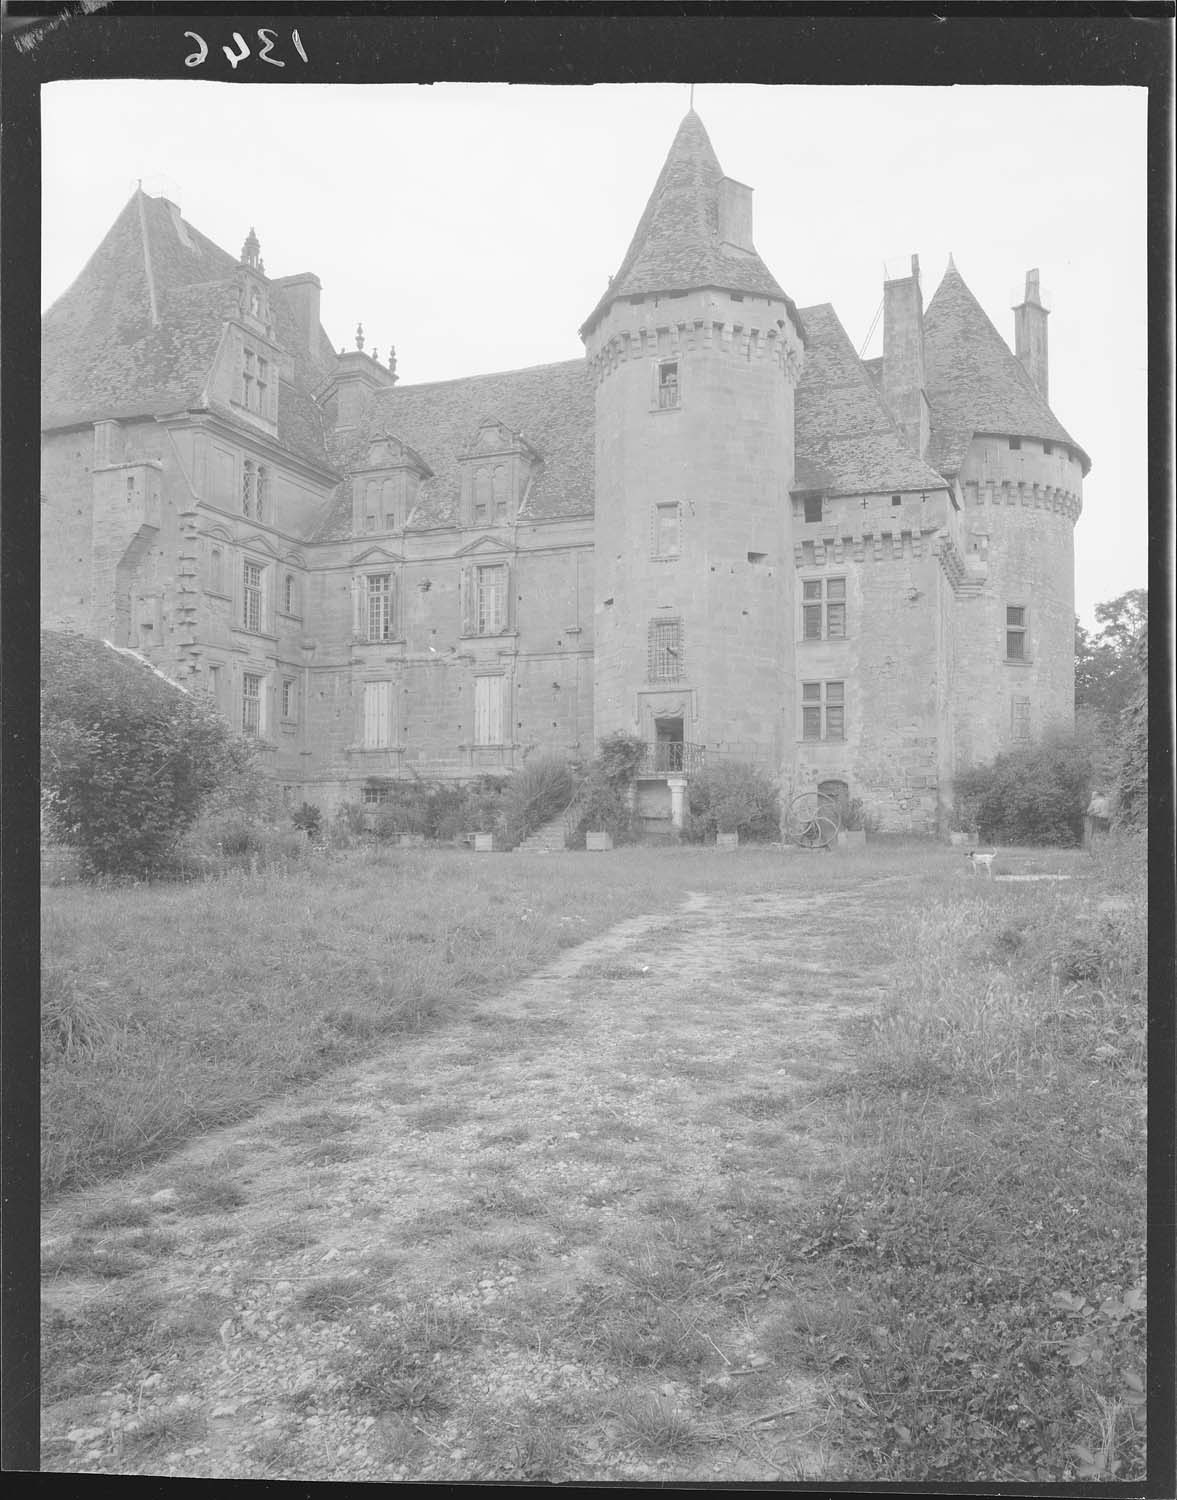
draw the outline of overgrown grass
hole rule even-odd
[[[1140,1478],[1144,1470],[1144,1224],[1145,895],[1142,851],[1125,844],[1094,865],[1091,886],[998,886],[946,890],[895,935],[895,984],[863,1035],[856,1067],[825,1096],[842,1148],[820,1194],[784,1239],[792,1274],[810,1293],[795,1329],[803,1359],[838,1385],[837,1436],[857,1476],[885,1479],[1026,1481]]]
[[[627,915],[672,909],[688,890],[855,881],[869,868],[900,869],[905,851],[882,851],[867,862],[749,850],[735,861],[701,850],[623,850],[606,860],[522,855],[496,858],[446,850],[368,850],[195,884],[54,886],[43,891],[42,1166],[46,1193],[89,1183],[158,1158],[189,1138],[254,1112],[258,1104],[395,1039],[462,1013]]]

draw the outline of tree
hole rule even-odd
[[[178,840],[215,792],[248,773],[253,763],[252,746],[236,737],[206,698],[189,694],[140,661],[98,641],[54,632],[41,632],[41,766],[43,810],[48,829],[78,848],[90,873],[145,876],[160,870]]]
[[[1136,685],[1123,712],[1121,723],[1119,763],[1115,780],[1115,819],[1119,825],[1131,828],[1143,827],[1147,817],[1148,768],[1148,705],[1147,676],[1148,632],[1145,623],[1136,641],[1134,649],[1137,677]]]
[[[1102,628],[1092,635],[1076,622],[1075,653],[1076,661],[1075,710],[1091,709],[1111,726],[1117,722],[1136,688],[1138,671],[1135,654],[1137,644],[1147,627],[1148,590],[1136,589],[1096,606],[1095,615]]]

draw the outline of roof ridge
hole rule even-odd
[[[449,385],[466,384],[478,380],[490,380],[512,375],[577,366],[587,369],[583,355],[566,360],[541,362],[537,364],[464,376],[450,377],[438,380],[409,383],[400,382],[394,387],[387,387],[376,393],[379,396],[400,394],[409,391],[422,391]]]

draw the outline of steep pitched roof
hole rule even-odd
[[[1037,438],[1066,444],[1077,451],[1086,473],[1091,460],[1059,422],[1020,361],[1014,355],[951,263],[925,313],[924,327],[927,383],[932,427],[929,461],[949,476],[958,472],[974,433],[981,432]]]
[[[224,319],[237,311],[236,260],[185,221],[173,203],[136,191],[76,280],[45,314],[42,323],[42,426],[49,427],[102,418],[157,414],[180,410],[200,399],[221,338]],[[309,397],[335,356],[320,328],[321,362],[310,359],[282,288],[274,285],[270,294],[277,335],[291,362],[291,379],[281,382],[278,439],[296,452],[321,464],[326,461],[320,417]]]
[[[417,530],[457,524],[461,479],[459,455],[467,449],[484,417],[494,417],[525,438],[542,460],[519,514],[525,520],[592,514],[594,473],[594,409],[592,381],[585,360],[577,360],[455,380],[387,389],[373,394],[368,422],[336,455],[336,463],[349,469],[363,464],[370,438],[387,430],[416,450],[434,473],[422,483],[408,529]],[[348,485],[343,484],[315,540],[342,540],[351,534],[352,514]]]
[[[700,117],[692,109],[683,119],[623,261],[581,332],[590,328],[613,301],[622,296],[682,290],[709,286],[788,299],[757,253],[737,250],[719,240],[719,193],[723,173]]]
[[[943,489],[945,480],[909,448],[830,303],[801,310],[808,336],[804,366],[795,399],[796,445],[796,490],[821,489],[834,494],[860,494],[892,490]]]

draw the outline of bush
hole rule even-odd
[[[780,838],[780,812],[777,788],[767,776],[749,762],[725,761],[710,765],[688,782],[688,835],[697,842],[720,833],[738,832],[743,840],[770,841]]]
[[[252,763],[252,747],[232,735],[227,724],[205,699],[190,695],[139,662],[95,640],[53,632],[41,632],[41,724],[43,809],[54,834],[79,849],[88,873],[145,876],[161,868],[183,834],[218,788],[246,775]]]
[[[982,841],[993,843],[1049,845],[1076,845],[1082,842],[1083,822],[1093,776],[1093,750],[1089,740],[1061,731],[1047,735],[1039,744],[1001,754],[990,764],[959,773],[956,779],[954,821],[959,827],[976,828]]]
[[[633,806],[633,787],[646,752],[646,744],[640,737],[617,731],[601,739],[598,744],[598,754],[591,763],[575,802],[576,827],[569,842],[572,846],[583,847],[586,830],[608,832],[616,845],[637,842],[642,824]]]
[[[1147,627],[1141,630],[1134,652],[1138,678],[1134,689],[1121,717],[1120,726],[1119,764],[1114,777],[1116,792],[1115,818],[1118,825],[1128,829],[1142,828],[1146,822],[1148,793],[1148,732]]]
[[[320,809],[315,805],[303,801],[299,808],[295,810],[291,817],[294,827],[303,831],[313,840],[320,835],[322,824],[322,814]]]
[[[554,818],[568,806],[573,792],[573,776],[567,763],[554,757],[543,757],[525,765],[509,779],[501,799],[501,829],[507,846],[515,846],[550,819]]]

